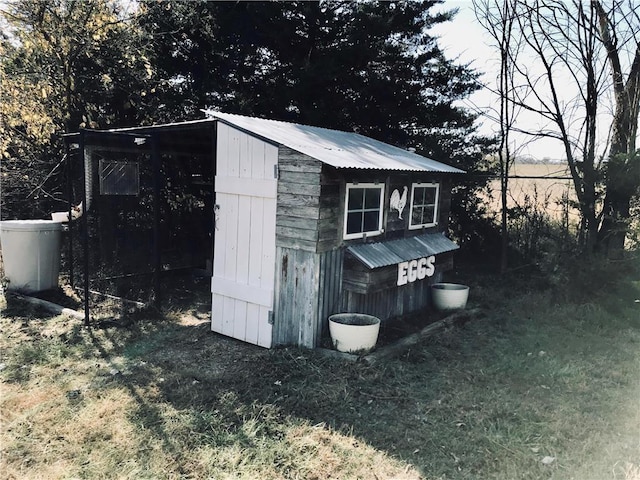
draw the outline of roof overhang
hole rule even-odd
[[[370,269],[379,268],[434,255],[441,254],[459,249],[459,246],[441,233],[434,233],[418,235],[411,237],[380,242],[358,244],[349,246],[346,251]]]

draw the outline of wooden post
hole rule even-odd
[[[87,176],[87,166],[85,160],[85,131],[81,128],[79,140],[79,149],[82,154],[83,174],[83,210],[82,214],[83,236],[83,262],[84,284],[84,325],[90,327],[89,295],[89,224],[88,220],[89,210],[88,206],[89,204],[88,200],[90,193],[90,189],[94,186],[91,184],[87,185],[87,178],[92,178],[92,175]],[[92,168],[91,164],[88,168]]]
[[[157,134],[151,134],[151,159],[153,174],[153,190],[154,194],[153,211],[153,273],[153,299],[156,306],[160,306],[160,283],[161,263],[160,240],[160,223],[161,213],[160,209],[161,181],[160,162],[157,137]]]
[[[74,288],[73,244],[73,230],[72,213],[73,191],[73,169],[68,140],[65,143],[66,166],[67,198],[69,203],[68,210],[67,224],[68,226],[68,246],[69,278],[69,282],[72,289]]]

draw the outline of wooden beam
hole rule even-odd
[[[403,338],[394,343],[375,350],[372,353],[360,356],[323,348],[316,349],[321,355],[349,361],[361,361],[370,364],[378,363],[383,360],[387,360],[397,356],[401,353],[425,339],[439,332],[448,327],[465,323],[482,315],[482,310],[477,308],[466,310],[457,310],[443,319],[428,325],[419,332]]]
[[[68,308],[62,307],[62,306],[48,301],[14,292],[7,292],[7,294],[17,299],[42,308],[51,313],[62,315],[66,315],[79,320],[85,320],[85,313]]]
[[[396,356],[425,339],[439,332],[448,327],[465,323],[473,319],[478,317],[482,314],[482,310],[477,308],[466,310],[457,310],[443,319],[427,326],[417,333],[405,337],[394,343],[379,349],[366,356],[362,357],[362,360],[370,364],[374,364],[379,362]]]

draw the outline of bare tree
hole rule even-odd
[[[638,103],[640,95],[640,36],[639,6],[634,6],[634,0],[616,0],[606,11],[599,0],[589,2],[556,0],[511,0],[511,11],[500,13],[516,20],[510,37],[521,40],[507,46],[505,56],[518,52],[513,79],[515,86],[506,100],[536,115],[544,123],[533,126],[518,124],[512,128],[536,138],[546,137],[558,140],[563,147],[570,171],[582,218],[581,232],[585,250],[591,252],[601,245],[610,249],[622,250],[629,217],[629,204],[640,183],[640,177],[634,174],[639,156],[634,155],[638,118]],[[607,126],[603,126],[608,102],[612,104],[613,113]]]
[[[515,153],[511,140],[511,133],[515,126],[518,110],[515,91],[518,86],[514,83],[515,67],[522,42],[520,38],[513,36],[516,10],[515,0],[472,0],[476,17],[490,35],[500,54],[500,70],[494,91],[500,99],[497,115],[500,129],[498,156],[500,171],[501,227],[501,242],[500,271],[504,273],[508,266],[509,233],[508,228],[508,194],[510,169],[515,158]]]

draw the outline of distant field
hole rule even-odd
[[[551,177],[547,179],[528,179],[510,178],[509,183],[509,207],[524,206],[527,202],[534,203],[545,209],[552,218],[560,220],[563,214],[563,208],[559,203],[564,195],[568,195],[570,200],[576,199],[571,180],[558,179],[552,177],[570,177],[568,166],[564,164],[516,164],[511,167],[510,176]],[[488,200],[492,210],[498,213],[500,209],[500,181],[497,179],[490,182],[493,198]],[[577,209],[569,209],[569,221],[574,224],[579,218]]]

